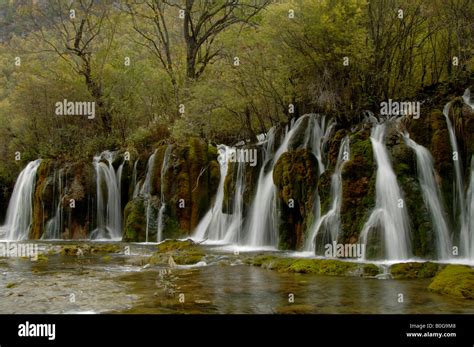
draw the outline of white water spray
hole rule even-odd
[[[5,223],[0,229],[5,239],[15,241],[28,239],[30,230],[33,220],[33,198],[35,187],[37,170],[42,160],[38,159],[29,163],[21,172],[17,179],[7,210]]]
[[[361,242],[366,245],[367,250],[368,233],[373,229],[382,228],[383,242],[385,249],[385,259],[390,260],[396,260],[407,259],[410,255],[411,244],[409,236],[409,229],[408,216],[402,199],[402,195],[398,184],[396,176],[392,168],[387,150],[384,143],[385,131],[385,124],[376,124],[372,130],[371,139],[374,155],[377,164],[376,189],[376,205],[374,210],[368,220],[365,224],[361,233]]]

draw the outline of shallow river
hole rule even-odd
[[[0,259],[0,313],[224,313],[430,313],[474,313],[474,302],[432,293],[426,290],[430,280],[399,280],[350,277],[336,277],[283,273],[239,264],[239,259],[231,254],[218,254],[220,261],[198,267],[186,266],[174,268],[164,268],[149,266],[140,263],[140,256],[146,254],[148,248],[142,247],[133,257],[115,254],[87,256],[79,258],[51,255],[47,261],[33,262],[26,259]],[[399,302],[399,294],[403,294],[403,302]]]

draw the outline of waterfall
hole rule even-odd
[[[259,247],[262,246],[277,246],[277,229],[278,227],[276,219],[276,190],[273,181],[273,167],[281,155],[288,150],[289,143],[293,136],[305,119],[310,116],[307,115],[299,118],[285,136],[282,143],[273,157],[270,153],[265,159],[259,174],[256,193],[251,206],[246,228],[247,236],[244,242],[247,245]],[[271,170],[268,172],[264,172],[268,165],[271,165]]]
[[[466,193],[466,197],[464,207],[465,208],[464,217],[462,220],[461,239],[462,237],[464,255],[469,259],[474,260],[474,156],[472,156],[471,159],[470,175],[469,180],[469,185],[468,189]],[[470,107],[473,112],[474,110],[474,104],[471,100],[470,89],[466,89],[463,95],[463,99],[464,103]],[[458,161],[460,160],[458,157]]]
[[[112,164],[116,156],[116,152],[104,151],[99,155],[94,157],[93,163],[96,173],[97,197],[97,229],[92,232],[91,238],[101,238],[120,239],[122,232],[122,216],[121,209],[120,180],[122,164],[116,172]]]
[[[42,237],[42,239],[60,239],[63,228],[63,200],[65,184],[64,179],[64,170],[60,169],[58,173],[54,172],[53,182],[53,195],[56,207],[55,215],[46,224],[45,232]]]
[[[300,147],[311,147],[313,153],[317,153],[318,162],[323,163],[322,150],[326,144],[335,123],[330,122],[326,125],[324,117],[320,118],[314,115],[305,115],[289,126],[284,134],[282,143],[275,153],[275,139],[276,133],[274,128],[269,130],[263,149],[263,161],[258,178],[256,191],[249,209],[249,213],[245,221],[243,215],[243,199],[245,188],[245,163],[241,162],[235,163],[236,172],[229,172],[226,160],[235,149],[223,145],[219,146],[219,159],[221,176],[214,204],[197,226],[193,235],[197,240],[207,239],[256,247],[269,246],[273,247],[277,245],[277,240],[276,191],[273,180],[273,167],[281,155],[288,150],[290,143],[296,132],[299,132],[302,124],[308,124],[308,130],[304,130],[304,143]],[[232,193],[232,214],[227,214],[222,212],[224,197],[224,183],[227,175],[235,176],[235,189]]]
[[[156,155],[156,149],[153,154],[149,157],[147,164],[146,171],[145,179],[143,183],[143,184],[139,190],[139,194],[145,196],[146,196],[150,195],[151,187],[151,179],[153,171],[154,163]]]
[[[228,231],[224,239],[225,243],[241,243],[242,238],[243,220],[243,213],[244,203],[243,199],[245,187],[244,177],[245,173],[245,164],[246,163],[242,162],[237,163],[237,174],[234,194],[233,199],[232,214],[229,221]],[[269,146],[272,146],[273,140],[273,136],[267,144],[266,148],[269,150]]]
[[[158,215],[157,230],[157,242],[162,241],[162,235],[164,227],[164,221],[163,223],[164,213],[166,208],[165,195],[164,197],[165,185],[165,174],[168,169],[170,157],[171,155],[172,145],[168,145],[165,151],[160,174],[160,180],[161,184],[160,185],[161,189],[160,196],[160,207]]]
[[[23,240],[28,239],[29,233],[33,220],[33,199],[36,181],[36,176],[37,170],[42,160],[38,159],[37,160],[30,162],[21,172],[17,179],[7,210],[5,224],[1,227],[2,235],[6,240]]]
[[[318,174],[320,175],[325,172],[326,166],[323,159],[323,153],[329,139],[336,124],[336,122],[332,119],[326,124],[326,117],[318,115],[311,115],[308,121],[309,123],[305,134],[304,147],[307,148],[311,148],[312,152],[315,156],[318,162]]]
[[[341,142],[340,146],[335,170],[331,178],[331,206],[325,215],[318,219],[312,228],[310,236],[305,247],[306,251],[316,252],[316,238],[321,229],[327,233],[329,230],[329,235],[325,235],[324,239],[324,243],[330,243],[333,241],[337,241],[337,237],[340,229],[340,214],[341,210],[343,193],[342,188],[342,170],[346,161],[349,160],[350,152],[350,147],[349,138],[345,137]]]
[[[150,226],[150,222],[152,210],[151,201],[151,180],[156,154],[156,149],[153,154],[149,158],[147,163],[145,179],[140,189],[137,183],[135,190],[138,191],[137,196],[139,195],[143,196],[146,202],[146,237],[145,242],[148,242],[148,238]],[[134,195],[135,198],[135,192]]]
[[[132,178],[131,187],[135,187],[134,188],[132,196],[134,198],[138,196],[139,191],[139,187],[137,183],[137,169],[138,159],[137,159],[134,164],[132,174]]]
[[[446,119],[452,151],[457,154],[457,160],[453,160],[453,162],[455,173],[455,191],[456,195],[453,207],[453,214],[455,217],[459,215],[461,223],[460,232],[460,242],[461,254],[467,258],[474,259],[474,231],[472,227],[472,193],[473,189],[472,168],[472,161],[471,164],[471,170],[470,185],[465,195],[463,176],[463,170],[455,131],[449,115],[452,102],[448,102],[443,109],[443,113]],[[474,103],[471,103],[470,90],[466,89],[462,97],[465,104],[474,110]]]
[[[467,193],[466,205],[467,209],[467,216],[466,227],[465,229],[469,231],[466,236],[466,256],[472,260],[474,257],[474,154],[471,159],[470,183]]]
[[[424,202],[428,208],[431,218],[437,241],[437,253],[439,259],[449,259],[451,254],[451,249],[452,245],[448,227],[445,218],[445,212],[442,206],[441,199],[441,193],[435,178],[435,171],[433,165],[433,159],[429,151],[424,147],[409,138],[409,134],[405,133],[403,136],[406,144],[415,151],[417,163],[418,178],[422,192]]]
[[[224,184],[228,169],[228,165],[227,158],[229,158],[230,152],[235,151],[235,149],[219,144],[218,149],[219,154],[218,159],[220,167],[220,179],[214,203],[210,210],[205,215],[196,228],[193,237],[199,240],[209,239],[210,240],[223,240],[228,230],[229,222],[231,216],[222,212],[224,197]]]
[[[323,159],[323,154],[327,147],[327,144],[336,124],[336,122],[332,119],[326,124],[326,116],[317,114],[316,115],[310,115],[308,127],[305,134],[304,147],[306,148],[310,148],[313,154],[316,158],[318,162],[318,176],[320,176],[326,171],[326,165]],[[311,227],[312,231],[316,230],[318,224],[320,224],[321,214],[321,206],[319,193],[316,188],[313,203],[313,211],[314,221]],[[314,247],[307,244],[305,248]]]
[[[461,229],[463,228],[463,222],[465,219],[464,194],[464,185],[462,177],[462,170],[460,154],[458,147],[456,136],[452,123],[449,117],[449,113],[451,106],[452,102],[448,102],[443,109],[443,113],[446,119],[450,141],[453,152],[457,154],[457,160],[453,160],[453,164],[455,172],[455,200],[453,206],[453,215],[456,219],[458,212],[460,217],[461,223]],[[461,230],[461,241],[462,246],[466,246],[465,239],[465,233]],[[464,247],[462,250],[464,252],[467,250]]]
[[[384,143],[385,131],[385,124],[376,124],[372,130],[370,139],[372,144],[374,154],[374,158],[377,164],[376,183],[376,205],[374,210],[365,224],[361,233],[361,242],[367,246],[368,236],[369,232],[377,227],[382,227],[383,237],[383,241],[385,249],[385,259],[391,260],[400,259],[407,259],[409,256],[410,244],[408,216],[404,206],[399,207],[399,201],[402,197],[395,173],[392,168],[387,150]]]

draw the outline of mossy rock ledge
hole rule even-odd
[[[170,266],[170,258],[172,258],[174,263],[178,265],[191,265],[200,262],[205,256],[205,254],[199,245],[190,240],[181,241],[179,240],[167,240],[157,246],[157,251],[149,258],[149,265]]]
[[[375,264],[370,264],[350,262],[334,259],[308,259],[290,258],[273,255],[258,255],[248,261],[248,265],[258,266],[264,268],[264,269],[275,270],[279,272],[294,273],[313,274],[329,276],[344,276],[367,277],[374,277],[382,272],[380,270]]]
[[[438,273],[434,278],[428,288],[430,291],[455,297],[465,299],[474,299],[474,270],[472,267],[463,265],[449,265]]]

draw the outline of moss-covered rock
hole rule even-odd
[[[380,273],[378,267],[372,264],[363,264],[330,259],[308,259],[288,258],[265,254],[266,255],[258,255],[249,261],[249,265],[258,266],[267,269],[283,272],[313,274],[332,276],[356,276],[373,277]]]
[[[52,171],[54,169],[53,164],[50,160],[43,160],[37,170],[37,176],[34,194],[33,207],[33,214],[32,227],[29,236],[30,239],[39,239],[42,235],[44,231],[44,225],[52,216],[55,211],[53,205],[54,197]]]
[[[128,202],[124,210],[124,219],[123,242],[146,242],[146,213],[145,209],[144,198],[138,197]]]
[[[175,240],[167,240],[157,246],[158,251],[153,254],[149,260],[150,265],[170,265],[170,256],[175,264],[179,265],[187,265],[196,264],[204,258],[205,254],[199,245],[190,240],[183,241]]]
[[[105,253],[103,254],[118,253],[122,251],[120,244],[112,243],[97,244],[95,243],[82,243],[84,244],[66,245],[62,245],[59,253],[64,256],[84,256],[92,254],[97,254]]]
[[[275,164],[273,172],[273,180],[277,188],[278,193],[279,211],[279,249],[297,249],[303,246],[305,240],[307,227],[311,224],[315,190],[317,185],[318,174],[317,165],[317,160],[312,153],[304,149],[283,153]]]
[[[390,273],[394,279],[406,279],[425,278],[429,278],[434,277],[439,269],[439,265],[435,263],[429,262],[409,262],[405,263],[400,263],[392,265],[390,269]]]
[[[474,299],[474,269],[468,266],[458,265],[448,265],[447,267],[436,275],[431,283],[428,287],[431,291],[456,297],[466,299]]]
[[[173,238],[189,235],[209,209],[217,189],[220,176],[220,169],[217,160],[217,151],[214,147],[207,144],[204,140],[197,138],[190,138],[186,144],[172,145],[167,167],[161,179],[161,173],[166,152],[169,145],[163,145],[157,148],[151,182],[152,188],[150,193],[160,199],[162,191],[165,201],[163,238]]]
[[[376,169],[373,157],[372,145],[370,139],[370,131],[367,129],[363,129],[351,136],[351,151],[350,160],[346,162],[342,170],[342,175],[343,193],[341,211],[341,236],[338,242],[345,243],[353,243],[357,241],[360,233],[375,204],[375,189]],[[366,253],[370,253],[370,249],[366,249]]]
[[[77,162],[75,163],[63,163],[51,160],[43,160],[37,172],[37,180],[35,188],[33,206],[33,223],[30,233],[30,239],[36,239],[41,238],[47,231],[48,222],[55,218],[62,221],[56,230],[50,231],[56,233],[53,235],[47,235],[47,237],[74,239],[87,239],[90,232],[94,228],[93,223],[95,213],[95,209],[91,205],[96,193],[95,181],[94,177],[95,173],[90,163]]]

